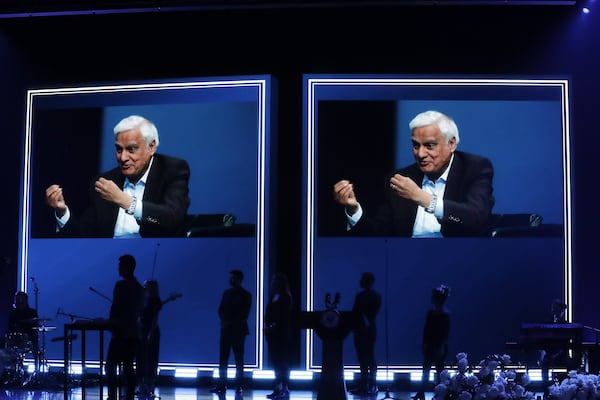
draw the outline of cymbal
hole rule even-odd
[[[33,327],[30,329],[36,330],[40,332],[45,332],[53,330],[57,329],[56,328],[55,326],[41,326],[37,327]]]
[[[27,319],[24,319],[23,322],[29,323],[33,323],[46,322],[52,320],[51,318],[31,318]]]

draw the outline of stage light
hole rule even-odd
[[[597,0],[588,0],[586,1],[582,1],[581,4],[581,12],[584,14],[590,14],[592,11],[593,7],[595,7],[597,2]]]
[[[273,370],[254,370],[252,374],[253,378],[253,379],[260,380],[272,380],[276,377]]]
[[[175,375],[173,375],[177,378],[197,378],[197,372],[198,372],[197,368],[176,368],[175,371]]]
[[[313,379],[313,375],[314,375],[312,371],[298,370],[291,370],[290,373],[290,380],[299,381],[310,381]]]
[[[410,372],[410,381],[413,382],[420,382],[422,379],[422,375],[423,375],[422,371],[420,372]],[[429,374],[429,381],[434,381],[434,371],[430,371]]]
[[[386,370],[384,371],[377,371],[376,375],[376,379],[378,382],[383,381],[393,381],[394,379],[394,371]]]

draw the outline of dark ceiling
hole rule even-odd
[[[306,0],[298,1],[266,0],[261,1],[253,0],[137,0],[126,1],[120,0],[2,0],[0,4],[0,18],[23,18],[37,16],[68,15],[73,14],[94,14],[148,12],[197,11],[216,9],[241,9],[274,8],[336,7],[367,6],[492,6],[557,6],[570,7],[577,4],[578,0],[394,0],[382,1],[374,0],[370,1],[362,0]]]

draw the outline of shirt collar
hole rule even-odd
[[[444,184],[447,180],[448,174],[453,162],[454,157],[454,153],[452,153],[450,161],[447,167],[440,177],[439,176],[438,181],[440,181]],[[423,181],[424,183],[429,182],[433,185],[434,183],[425,173]]]
[[[152,157],[150,161],[149,165],[146,171],[138,181],[136,184],[139,183],[145,185],[149,172],[152,167],[154,157]],[[130,180],[126,176],[124,186],[135,186],[134,184],[130,182]]]

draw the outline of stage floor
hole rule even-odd
[[[264,389],[256,390],[245,390],[243,394],[237,396],[233,390],[228,390],[226,394],[221,396],[210,393],[209,388],[171,387],[157,388],[155,399],[162,400],[267,400],[266,395],[272,392]],[[4,389],[0,390],[0,399],[23,400],[102,400],[106,399],[106,387],[103,391],[104,399],[100,399],[100,392],[99,388],[86,388],[84,396],[80,388],[69,390],[66,399],[63,391],[30,390],[26,389]],[[415,394],[410,392],[389,392],[382,390],[377,395],[365,396],[357,396],[347,393],[347,400],[356,400],[361,399],[376,400],[389,399],[410,400],[410,396]],[[290,392],[289,400],[300,400],[317,399],[317,392],[308,390],[292,390]],[[426,400],[431,400],[433,393],[426,393]]]

